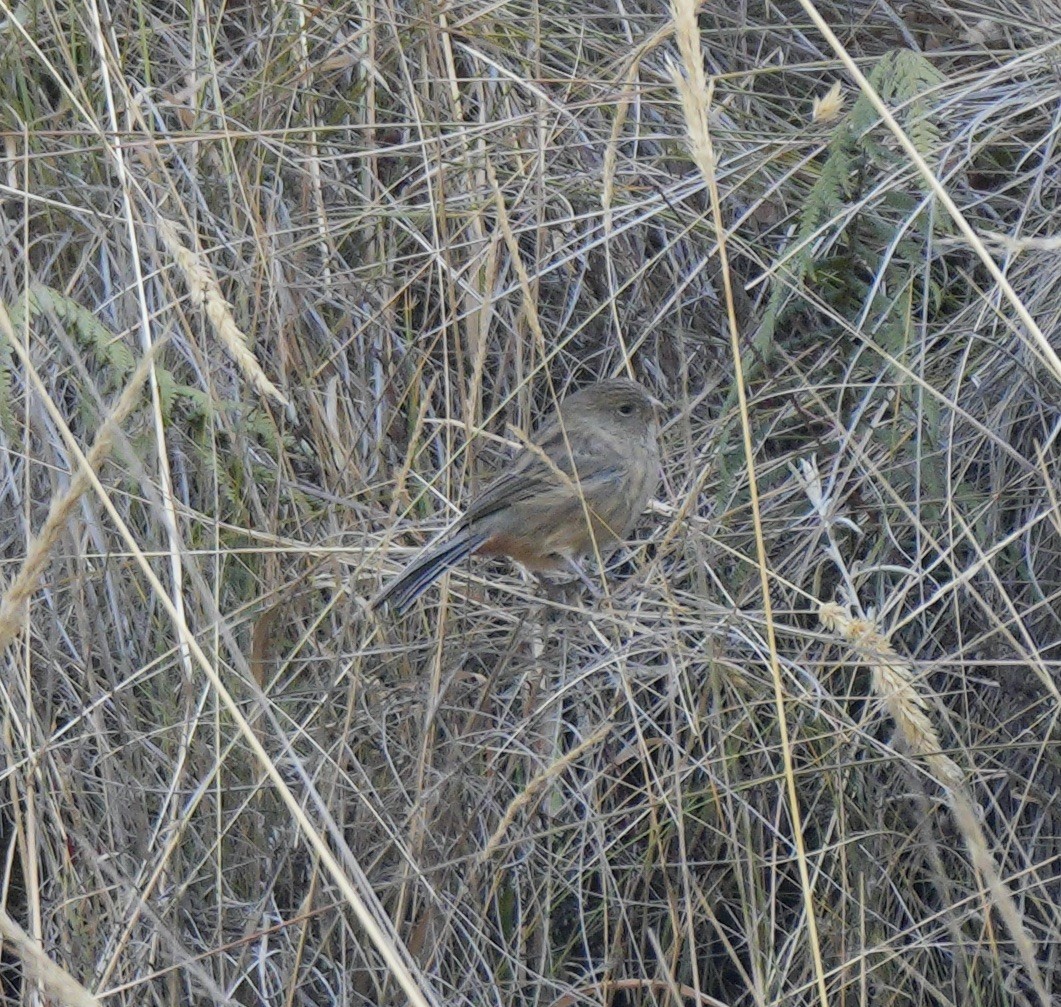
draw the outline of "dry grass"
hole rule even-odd
[[[0,1003],[575,1005],[1048,1004],[1061,995],[1061,419],[1057,9],[1048,3],[691,5],[506,5],[57,4],[0,6],[0,322],[0,463],[2,806]],[[401,621],[370,619],[363,602],[467,497],[553,399],[589,380],[631,371],[671,404],[659,498],[592,597],[550,604],[505,565],[471,561]]]

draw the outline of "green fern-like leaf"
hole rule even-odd
[[[163,418],[167,423],[171,420],[179,404],[182,408],[182,416],[200,419],[206,418],[213,408],[213,404],[207,393],[195,387],[179,382],[173,372],[161,366],[156,366],[156,375],[159,389],[160,405]]]
[[[920,53],[912,50],[898,50],[895,59],[895,85],[894,100],[906,104],[906,112],[902,120],[909,136],[920,154],[927,159],[935,159],[939,150],[941,133],[934,114],[934,105],[926,95],[932,92],[944,79],[934,65]]]
[[[922,156],[929,160],[934,159],[938,151],[941,134],[930,95],[945,79],[936,66],[921,53],[907,49],[896,49],[886,54],[868,74],[868,79],[882,99],[894,109],[896,117]],[[878,113],[865,96],[860,94],[851,112],[850,123],[853,134],[877,163],[894,163],[897,156],[871,135],[879,121]]]
[[[135,361],[131,349],[89,310],[62,292],[39,282],[30,286],[27,295],[11,306],[10,313],[16,329],[27,321],[27,312],[30,320],[48,312],[68,326],[72,334],[93,353],[97,361],[109,371],[108,380],[112,387],[118,387],[133,372]]]
[[[31,285],[26,295],[10,307],[10,315],[16,328],[43,314],[50,314],[66,325],[77,341],[91,352],[96,363],[107,372],[106,382],[110,389],[121,387],[133,372],[136,360],[130,347],[106,327],[93,313],[65,294],[43,284],[37,283]],[[159,388],[162,413],[166,423],[171,420],[178,405],[183,405],[192,415],[205,417],[212,407],[209,397],[201,390],[179,382],[175,374],[157,362],[155,372]],[[4,382],[4,360],[0,358],[0,423],[4,423],[4,408],[10,404],[9,384],[6,393]]]
[[[756,338],[756,344],[761,353],[768,354],[778,319],[792,289],[796,288],[803,282],[813,265],[814,257],[813,234],[843,207],[850,193],[850,176],[855,164],[855,151],[849,126],[844,122],[840,122],[827,148],[827,155],[819,173],[806,198],[792,245],[796,250],[786,264],[786,280],[775,282],[771,297],[764,312],[763,321]]]
[[[0,333],[0,428],[10,437],[14,437],[16,428],[12,406],[13,398],[13,389],[11,363],[11,351],[4,336]]]
[[[784,265],[784,278],[776,281],[755,342],[762,355],[768,355],[778,323],[791,292],[812,275],[815,261],[814,234],[845,208],[853,195],[852,182],[857,167],[868,162],[879,167],[892,168],[902,156],[884,142],[876,109],[864,95],[860,95],[847,116],[837,125],[829,142],[819,173],[807,195],[790,248],[794,250]],[[894,106],[900,122],[921,154],[931,162],[938,155],[941,135],[930,94],[945,79],[932,62],[922,54],[909,49],[896,49],[884,55],[869,73],[870,83],[888,104]],[[896,201],[905,198],[909,206],[908,212],[915,212],[916,198],[903,193],[894,193]]]

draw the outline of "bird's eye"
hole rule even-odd
[[[629,416],[633,414],[634,410],[633,404],[629,403],[624,403],[618,407],[618,412],[623,416]]]

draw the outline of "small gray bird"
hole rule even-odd
[[[442,538],[427,547],[370,603],[373,610],[387,606],[402,615],[429,585],[472,553],[510,557],[535,573],[571,569],[579,557],[590,554],[624,538],[658,486],[660,471],[656,401],[638,382],[614,378],[589,386],[563,399],[556,413],[538,430],[530,447],[522,448],[506,472],[490,483]]]

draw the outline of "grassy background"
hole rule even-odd
[[[1051,1004],[1061,993],[1061,674],[1061,369],[1051,349],[1061,311],[1058,8],[1045,2],[706,4],[459,3],[33,3],[0,6],[0,490],[1,1000],[13,1003],[142,1004],[778,1004]],[[605,597],[549,606],[506,565],[472,560],[401,621],[368,619],[363,603],[505,458],[511,442],[571,387],[629,371],[668,403],[664,480],[630,547],[611,560]],[[937,179],[977,234],[966,238],[927,179]],[[908,146],[880,118],[870,96],[884,100]],[[817,11],[838,35],[833,46],[811,21]]]

